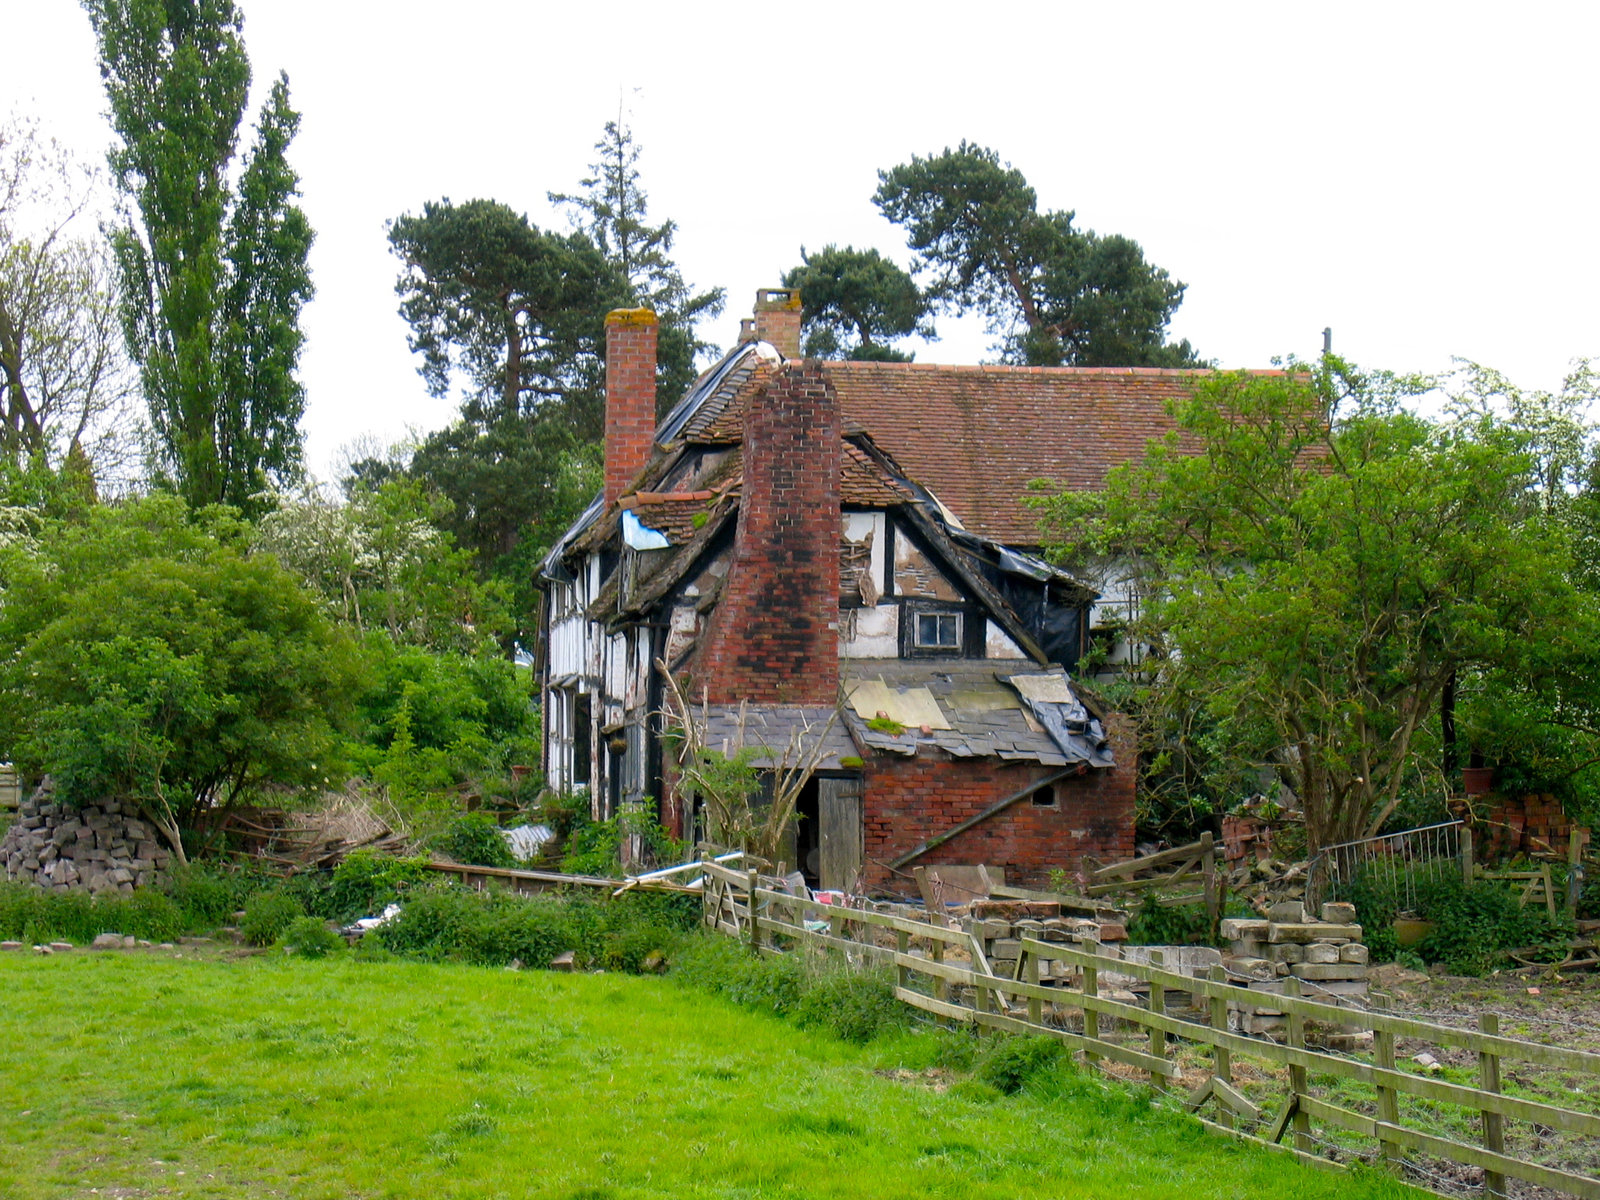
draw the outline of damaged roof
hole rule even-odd
[[[847,770],[844,760],[860,753],[844,723],[829,706],[767,705],[706,706],[705,745],[731,758],[741,747],[755,750],[749,765],[766,769],[801,765],[820,739],[820,753],[815,765],[817,770]]]
[[[1078,700],[1063,669],[1041,670],[1024,661],[972,660],[936,662],[894,659],[840,660],[844,720],[852,738],[864,749],[914,756],[919,746],[932,745],[958,758],[987,757],[1065,766],[1081,763],[1089,767],[1110,767],[1115,764],[1102,726]]]

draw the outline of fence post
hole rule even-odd
[[[1484,1110],[1482,1114],[1483,1145],[1486,1150],[1496,1153],[1504,1153],[1503,1118],[1501,1114]],[[1479,1051],[1480,1087],[1485,1092],[1499,1093],[1501,1088],[1499,1055],[1487,1051]],[[1507,1194],[1505,1177],[1502,1173],[1484,1170],[1484,1188],[1487,1195],[1502,1197]],[[1482,1013],[1479,1018],[1479,1031],[1488,1035],[1497,1035],[1499,1031],[1499,1019],[1495,1013]]]
[[[759,872],[751,869],[747,874],[747,911],[751,953],[759,953],[761,941],[760,936],[760,924],[757,906],[756,892],[759,885]]]
[[[715,924],[713,915],[716,896],[716,881],[702,860],[703,881],[701,894],[702,908],[702,924],[711,926]]]
[[[1208,923],[1208,937],[1213,938],[1217,936],[1221,907],[1218,883],[1219,874],[1217,870],[1215,849],[1212,834],[1207,830],[1200,837],[1204,902],[1206,908]]]
[[[934,975],[933,980],[933,991],[935,999],[944,1002],[948,1002],[949,994],[949,981],[941,975]],[[942,938],[932,937],[930,941],[930,960],[935,963],[942,963],[944,959],[944,952],[945,944]],[[941,1016],[936,1019],[939,1024],[949,1026],[949,1018]]]
[[[1459,839],[1462,875],[1464,885],[1470,888],[1473,883],[1474,871],[1474,836],[1471,825],[1464,820],[1459,831]]]
[[[1566,907],[1569,917],[1575,918],[1583,890],[1585,872],[1583,854],[1584,845],[1583,830],[1573,827],[1569,835]]]
[[[1149,1012],[1162,1016],[1166,1015],[1165,996],[1165,985],[1153,979],[1150,983],[1148,1002]],[[1165,1032],[1152,1026],[1149,1036],[1149,1053],[1154,1057],[1166,1059],[1167,1041]],[[1153,1089],[1163,1093],[1167,1088],[1166,1077],[1152,1071],[1150,1083]],[[1150,954],[1150,966],[1155,969],[1164,969],[1165,957],[1163,951],[1152,950]]]
[[[1303,1064],[1290,1063],[1289,1072],[1290,1084],[1295,1111],[1293,1124],[1296,1149],[1306,1153],[1312,1152],[1310,1117],[1300,1108],[1299,1099],[1308,1094],[1308,1071]],[[1287,1014],[1287,1033],[1289,1047],[1298,1050],[1305,1050],[1305,1016],[1291,1008]],[[1284,979],[1284,996],[1299,1000],[1302,991],[1299,978],[1291,975]]]
[[[905,956],[909,954],[910,946],[910,936],[907,930],[898,927],[895,932],[896,936],[896,950],[898,955]],[[896,972],[897,984],[899,988],[909,990],[910,982],[910,969],[902,963],[897,963]]]
[[[1100,968],[1085,964],[1083,970],[1083,995],[1088,996],[1100,996]],[[1100,1014],[1086,1007],[1083,1011],[1083,1036],[1098,1041],[1100,1037]],[[1098,958],[1100,955],[1100,944],[1097,940],[1081,943],[1086,951]],[[1083,1055],[1085,1062],[1099,1062],[1101,1057],[1092,1050],[1084,1050]]]
[[[1207,994],[1209,1001],[1209,1023],[1212,1029],[1225,1031],[1227,1027],[1227,999],[1219,992],[1213,992],[1208,989]],[[1214,1076],[1231,1085],[1233,1081],[1231,1071],[1231,1050],[1220,1044],[1213,1044]],[[1235,1123],[1232,1111],[1225,1105],[1219,1105],[1218,1120],[1225,1128],[1233,1128]],[[1211,984],[1225,984],[1226,972],[1219,964],[1209,970],[1208,979]]]
[[[1395,1070],[1395,1041],[1393,1033],[1374,1028],[1375,1065],[1380,1069]],[[1394,1088],[1379,1084],[1376,1089],[1377,1120],[1391,1124],[1398,1124],[1399,1118],[1397,1094]],[[1370,1007],[1377,1012],[1387,1012],[1390,1007],[1389,998],[1386,993],[1374,992],[1369,995]],[[1379,1149],[1381,1157],[1388,1159],[1394,1157],[1395,1146],[1380,1130],[1379,1135]]]
[[[1038,955],[1023,951],[1026,957],[1024,970],[1026,982],[1035,987],[1039,986],[1041,981]],[[1035,1025],[1043,1025],[1042,1001],[1037,995],[1029,995],[1028,1000],[1028,1020]]]

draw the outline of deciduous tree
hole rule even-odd
[[[116,480],[126,477],[134,447],[130,421],[131,375],[121,341],[116,302],[110,283],[106,247],[91,229],[94,176],[77,168],[68,155],[41,134],[36,124],[15,119],[0,126],[0,462],[11,472],[36,467],[60,468],[70,460]]]
[[[299,470],[304,392],[294,373],[303,341],[298,313],[313,293],[307,263],[313,232],[295,200],[299,183],[285,156],[300,119],[289,103],[286,77],[279,75],[259,116],[255,140],[235,183],[231,173],[251,78],[239,11],[231,0],[83,0],[96,33],[116,143],[108,161],[128,206],[112,235],[122,284],[124,325],[129,349],[139,367],[154,430],[180,493],[196,506],[223,501],[250,512],[264,487],[294,479]]]
[[[1573,586],[1570,531],[1539,497],[1539,469],[1532,431],[1489,411],[1430,421],[1405,407],[1424,381],[1358,373],[1333,359],[1276,375],[1224,374],[1203,380],[1177,414],[1180,431],[1110,477],[1103,493],[1055,496],[1045,506],[1059,558],[1110,553],[1137,570],[1147,605],[1133,636],[1156,649],[1146,664],[1146,711],[1203,712],[1220,774],[1254,763],[1277,772],[1303,807],[1311,849],[1374,832],[1420,777],[1438,778],[1436,710],[1451,679],[1537,672],[1540,660],[1573,651],[1597,630],[1594,600]]]
[[[183,857],[182,833],[206,826],[262,784],[317,787],[338,779],[336,760],[343,732],[351,723],[362,672],[354,640],[323,617],[315,598],[271,558],[243,553],[244,531],[225,509],[193,521],[179,498],[160,495],[126,505],[92,509],[82,521],[48,522],[32,546],[17,541],[0,549],[0,739],[27,773],[51,773],[70,803],[112,796],[137,804]]]
[[[912,160],[880,173],[874,201],[889,220],[905,228],[920,269],[929,279],[927,294],[940,308],[957,313],[980,311],[1000,340],[996,346],[1005,361],[1047,366],[1198,366],[1196,354],[1186,341],[1167,343],[1166,334],[1171,316],[1181,302],[1186,286],[1146,260],[1138,243],[1119,235],[1102,235],[1075,227],[1072,211],[1039,211],[1035,193],[1022,174],[990,149],[962,141],[958,149]]]

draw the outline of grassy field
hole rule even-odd
[[[1225,1139],[1084,1076],[1058,1078],[1047,1093],[1006,1097],[968,1080],[944,1091],[947,1036],[925,1031],[858,1048],[731,1005],[668,979],[505,971],[396,962],[322,961],[76,952],[49,958],[0,954],[0,1194],[11,1200],[63,1197],[532,1197],[547,1198],[718,1197],[984,1198],[1047,1197],[1396,1197],[1415,1194],[1380,1176],[1327,1174]]]

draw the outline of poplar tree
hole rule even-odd
[[[116,142],[109,156],[112,175],[124,199],[123,218],[111,234],[122,287],[124,333],[140,375],[153,426],[174,486],[193,506],[225,501],[249,512],[264,488],[293,480],[301,466],[304,390],[295,373],[303,340],[298,315],[313,291],[306,260],[314,234],[297,203],[298,178],[285,156],[299,124],[283,74],[274,82],[258,119],[254,142],[238,173],[232,172],[251,78],[240,13],[232,0],[84,0],[96,36]]]

